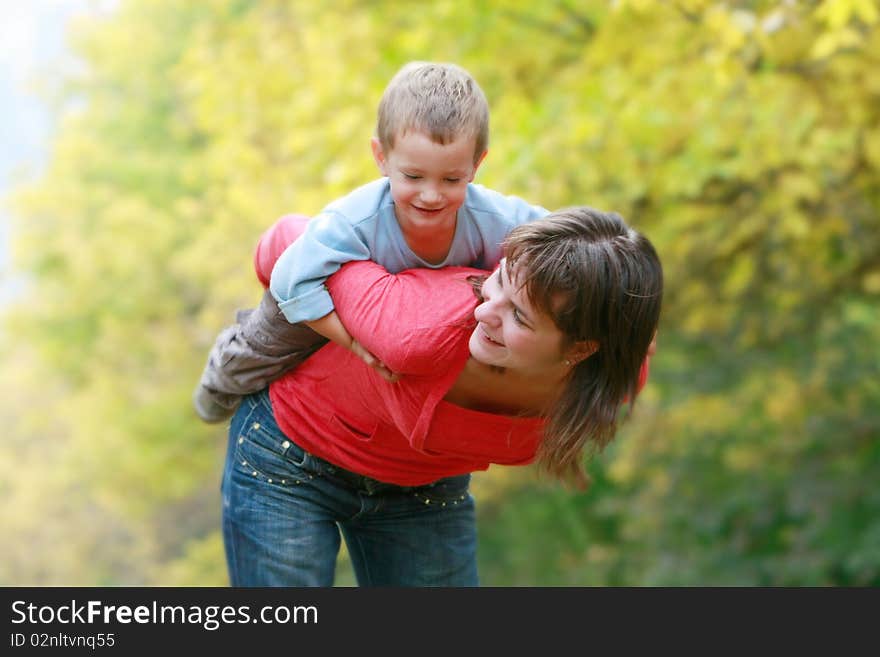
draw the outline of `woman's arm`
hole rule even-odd
[[[459,334],[449,328],[472,323],[477,300],[467,278],[484,271],[461,267],[448,267],[441,269],[413,269],[390,275],[382,266],[370,261],[347,263],[326,282],[334,299],[337,312],[353,337],[394,372],[400,374],[433,374],[446,351],[459,345]]]

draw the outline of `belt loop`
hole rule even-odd
[[[386,485],[379,481],[369,477],[364,476],[362,479],[362,486],[370,495],[374,494]]]
[[[302,448],[303,454],[303,459],[300,468],[313,473],[321,474],[318,466],[317,457],[313,456],[310,452]]]
[[[269,389],[267,385],[258,395],[259,403],[263,405],[268,410],[271,415],[272,409],[271,400],[269,394]]]

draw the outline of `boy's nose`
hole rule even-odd
[[[442,202],[442,196],[439,191],[435,188],[430,186],[425,188],[421,191],[421,197],[423,202],[427,204],[436,204]]]

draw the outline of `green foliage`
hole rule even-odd
[[[328,201],[377,175],[368,150],[378,98],[391,75],[408,59],[455,61],[474,73],[492,104],[492,142],[478,182],[550,207],[584,203],[620,212],[652,238],[662,257],[667,281],[663,323],[650,383],[614,444],[592,465],[596,486],[579,495],[498,467],[480,480],[482,580],[487,584],[685,585],[689,584],[876,585],[880,582],[880,373],[876,346],[880,341],[880,12],[874,0],[715,2],[433,2],[414,11],[400,3],[341,0],[331,3],[223,0],[187,4],[128,0],[108,19],[79,25],[72,42],[86,65],[55,85],[62,118],[47,173],[37,184],[17,193],[16,266],[30,279],[27,295],[4,316],[0,386],[7,401],[0,487],[6,497],[0,581],[10,584],[224,584],[217,487],[225,442],[222,428],[200,425],[190,407],[190,395],[216,331],[260,297],[249,258],[260,231],[284,212],[314,213]]]

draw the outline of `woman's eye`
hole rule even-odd
[[[513,308],[512,313],[515,323],[521,326],[526,326],[526,323],[522,319],[517,308]]]

